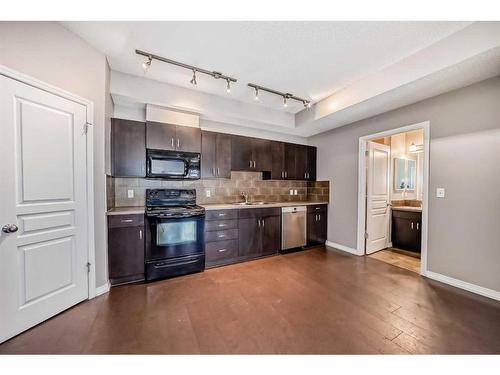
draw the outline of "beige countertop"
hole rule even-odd
[[[328,204],[328,202],[306,201],[298,201],[294,202],[277,202],[269,203],[258,205],[241,205],[228,203],[220,204],[199,204],[207,210],[233,209],[237,209],[244,208],[242,209],[261,208],[274,208],[279,207],[302,206],[323,204]]]
[[[299,202],[278,202],[268,203],[260,205],[247,205],[247,206],[228,203],[220,204],[199,204],[207,210],[234,209],[238,209],[242,208],[246,209],[257,208],[274,208],[279,207],[302,206],[324,204],[328,204],[328,202],[297,201]],[[140,214],[144,214],[145,210],[145,206],[136,206],[134,207],[120,207],[112,208],[107,211],[107,216],[114,215],[121,215]]]
[[[411,212],[422,212],[422,208],[421,207],[405,206],[394,206],[393,205],[392,210],[406,211]]]

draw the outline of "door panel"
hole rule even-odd
[[[308,177],[307,179],[311,181],[316,181],[317,156],[317,148],[312,146],[308,146],[307,149],[307,169]]]
[[[250,166],[250,162],[252,159],[252,143],[250,138],[241,136],[236,136],[232,135],[231,138],[231,170],[238,171],[253,170]]]
[[[277,254],[281,247],[280,244],[281,235],[280,226],[280,216],[272,216],[268,217],[262,217],[262,229],[261,227],[262,234],[262,255],[266,255]]]
[[[287,143],[286,145],[285,143],[285,165],[286,179],[296,179],[296,152],[297,148],[296,145]]]
[[[191,127],[185,126],[176,126],[176,150],[180,151],[200,153],[201,151],[201,132],[200,128]]]
[[[257,218],[247,218],[241,219],[240,217],[239,222],[239,246],[238,257],[252,257],[259,256],[262,252],[261,233]]]
[[[231,136],[227,134],[218,133],[216,139],[216,166],[217,177],[222,178],[231,178]]]
[[[84,127],[87,121],[85,106],[61,97],[5,77],[0,76],[0,124],[1,128],[0,147],[2,153],[0,194],[1,200],[0,225],[13,224],[20,226],[18,231],[11,233],[0,233],[0,342],[5,340],[89,297],[87,265],[88,253],[86,138]]]
[[[368,235],[366,242],[366,255],[387,247],[389,240],[388,236],[389,232],[389,219],[390,215],[389,202],[390,185],[389,181],[390,177],[390,146],[385,145],[373,142],[367,142],[368,156],[367,186],[366,211],[367,218],[366,221],[366,231]]]
[[[112,170],[113,176],[120,177],[145,177],[146,153],[146,127],[145,123],[136,121],[117,119],[112,119],[111,128],[112,150]]]
[[[146,147],[150,149],[167,150],[175,150],[176,146],[176,126],[171,124],[162,123],[156,122],[146,122]]]
[[[272,163],[271,174],[271,179],[276,180],[284,179],[285,161],[285,143],[276,141],[272,141],[271,144]]]
[[[201,170],[201,178],[212,178],[216,176],[216,133],[202,131],[202,135]]]
[[[304,180],[306,179],[306,175],[308,168],[308,147],[303,145],[296,145],[295,164],[295,178],[298,180]]]
[[[271,142],[271,141],[260,139],[252,139],[252,160],[254,161],[254,165],[253,169],[257,171],[271,171],[272,167]]]

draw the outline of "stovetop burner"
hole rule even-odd
[[[175,218],[197,216],[204,215],[205,211],[203,207],[196,205],[196,190],[162,189],[146,189],[146,214],[151,217],[162,217]]]

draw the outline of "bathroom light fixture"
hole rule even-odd
[[[194,69],[192,70],[193,74],[192,79],[190,81],[191,84],[196,85],[197,85],[196,74],[196,70]]]
[[[288,107],[288,100],[290,99],[298,101],[302,103],[306,109],[310,108],[312,104],[310,100],[307,100],[294,95],[290,93],[286,93],[264,87],[263,86],[251,83],[247,83],[249,84],[247,85],[255,90],[255,100],[259,100],[258,94],[260,89],[269,93],[280,96],[283,98],[283,105],[284,107]]]
[[[146,62],[145,60],[142,64],[142,67],[145,73],[146,72],[149,70],[149,69],[151,65],[152,61],[152,57],[150,56],[148,56]]]
[[[149,59],[143,63],[143,67],[151,65],[151,60],[156,60],[191,70],[193,72],[193,76],[190,82],[191,84],[196,85],[197,83],[196,77],[196,73],[202,73],[210,76],[215,79],[221,79],[226,80],[227,84],[226,90],[229,94],[230,90],[230,82],[238,82],[235,78],[228,76],[216,71],[211,71],[194,66],[173,60],[165,58],[164,57],[135,49],[136,54],[147,57]]]
[[[423,145],[416,145],[413,141],[409,147],[409,152],[412,153],[417,153],[423,151]]]

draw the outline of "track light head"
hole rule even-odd
[[[255,89],[255,96],[254,98],[257,102],[259,99],[259,90],[256,86]]]
[[[148,56],[147,60],[142,63],[142,67],[145,73],[146,72],[149,70],[149,69],[151,65],[152,61],[152,57],[150,56]]]
[[[196,85],[197,85],[196,74],[196,70],[194,69],[192,70],[193,74],[192,79],[190,81],[191,84]]]
[[[288,106],[287,99],[288,99],[286,95],[284,95],[283,98],[283,107],[287,108]]]
[[[228,94],[231,92],[230,81],[229,79],[226,79],[227,84],[226,91]]]
[[[304,99],[303,104],[306,109],[310,109],[311,107],[311,102],[306,100],[305,101]]]

